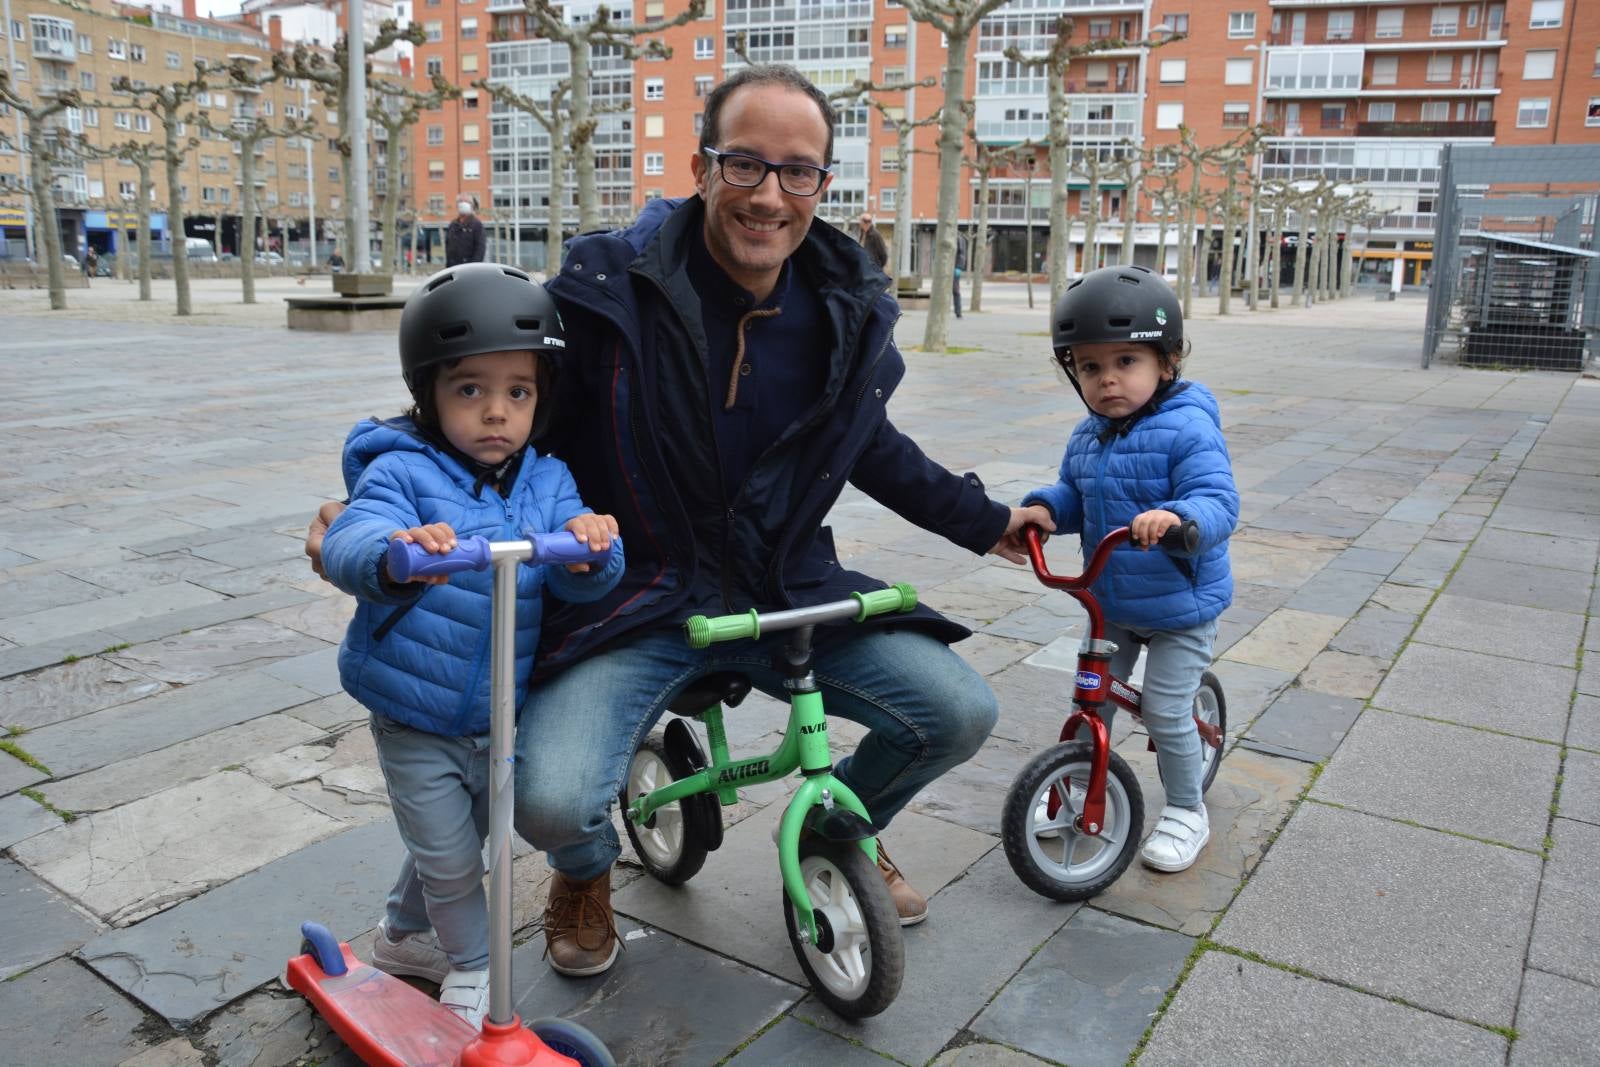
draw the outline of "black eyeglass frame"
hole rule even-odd
[[[710,156],[723,180],[729,185],[736,188],[756,188],[763,184],[768,174],[776,173],[780,190],[789,195],[807,198],[817,196],[822,192],[827,179],[833,172],[833,168],[794,162],[777,163],[743,152],[725,152],[706,146],[701,150]],[[729,158],[750,161],[761,164],[764,169],[760,177],[754,182],[744,183],[729,178],[726,169],[726,162]],[[792,167],[818,174],[816,188],[808,192],[797,192],[789,188],[784,179],[784,171]]]

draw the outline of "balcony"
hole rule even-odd
[[[77,60],[75,24],[68,20],[47,16],[29,15],[32,41],[32,53],[35,58],[64,63],[73,63]]]
[[[1355,133],[1358,137],[1423,138],[1450,139],[1465,138],[1494,138],[1496,123],[1492,120],[1479,121],[1360,121],[1355,124]]]
[[[1116,94],[1128,94],[1137,91],[1131,75],[1122,78],[1093,81],[1070,79],[1066,83],[1068,95],[1097,94],[1103,93]]]

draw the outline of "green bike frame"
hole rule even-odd
[[[755,612],[718,617],[694,616],[684,623],[690,647],[701,648],[723,641],[758,638],[764,633],[796,629],[806,656],[797,674],[785,683],[790,692],[791,711],[784,737],[778,748],[765,756],[731,760],[720,703],[694,716],[705,724],[711,751],[708,767],[633,800],[625,815],[637,825],[644,825],[660,807],[702,793],[715,793],[723,806],[737,802],[737,788],[784,779],[798,769],[804,780],[786,807],[778,834],[779,863],[785,892],[795,908],[800,928],[812,944],[816,943],[815,917],[802,878],[798,853],[800,834],[810,813],[817,806],[829,811],[837,805],[871,823],[870,815],[856,794],[832,773],[832,759],[822,696],[808,667],[811,628],[820,623],[850,620],[858,622],[879,614],[910,611],[917,603],[913,587],[903,584],[870,593],[854,593],[849,600],[762,615]],[[876,836],[859,840],[859,846],[875,864],[877,859]]]

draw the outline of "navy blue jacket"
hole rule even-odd
[[[679,623],[691,588],[703,573],[718,574],[727,611],[808,606],[885,584],[841,567],[824,518],[848,482],[901,516],[978,554],[988,551],[1003,535],[1010,511],[988,497],[976,475],[957,476],[931,460],[889,421],[885,408],[906,367],[892,339],[899,308],[886,292],[889,283],[856,242],[826,223],[815,222],[792,261],[825,306],[828,319],[817,324],[817,358],[829,361],[823,397],[754,462],[738,495],[726,498],[708,404],[706,339],[700,324],[699,301],[686,270],[692,227],[703,226],[704,204],[698,197],[650,203],[630,230],[579,237],[572,242],[562,271],[547,286],[563,314],[568,348],[561,358],[555,421],[540,445],[566,461],[589,504],[616,517],[629,549],[626,574],[614,591],[590,604],[563,604],[546,619],[540,674],[560,669],[599,645],[644,626]],[[895,622],[917,626],[948,642],[967,636],[968,630],[921,607]]]

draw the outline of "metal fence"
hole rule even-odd
[[[1437,206],[1433,267],[1422,363],[1425,368],[1436,358],[1456,364],[1575,372],[1594,359],[1600,342],[1600,254],[1595,241],[1596,210],[1600,202],[1600,146],[1493,147],[1452,145],[1444,149]]]

